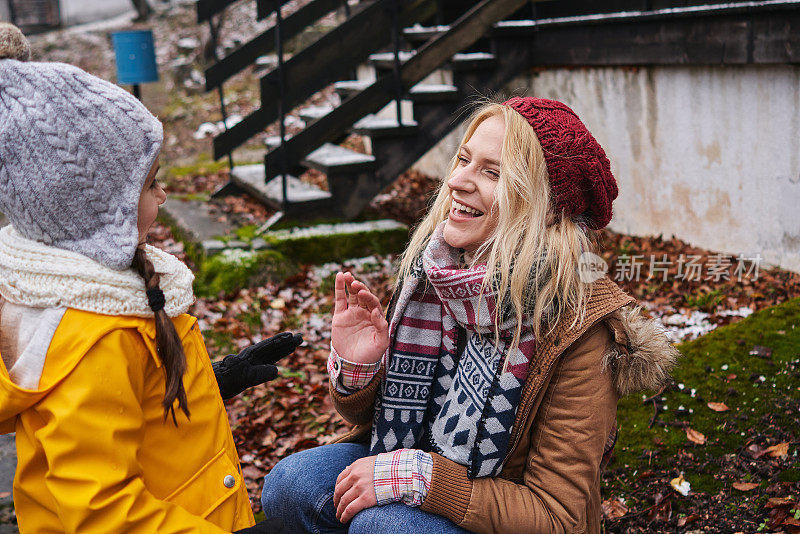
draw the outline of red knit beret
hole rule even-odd
[[[605,227],[612,217],[612,203],[618,194],[618,187],[610,169],[610,163],[602,148],[578,117],[569,107],[559,101],[530,97],[514,97],[503,103],[521,114],[532,127],[543,149],[551,187],[553,206],[557,215],[563,213],[566,217],[581,216],[588,226],[597,229]]]

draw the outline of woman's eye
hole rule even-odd
[[[469,163],[469,160],[466,158],[462,156],[459,156],[458,159],[459,163],[463,164],[465,165]]]
[[[155,179],[151,182],[150,187],[151,189],[155,189],[159,185],[158,180]]]
[[[487,173],[496,179],[499,179],[499,171],[489,170],[487,170]]]

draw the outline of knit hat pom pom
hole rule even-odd
[[[29,43],[21,31],[15,26],[9,23],[0,22],[0,60],[5,59],[10,59],[22,61],[29,61],[31,52]]]

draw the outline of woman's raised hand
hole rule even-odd
[[[376,296],[371,293],[363,283],[355,280],[351,273],[338,272],[335,278],[334,299],[335,297],[334,313],[332,323],[332,346],[343,359],[356,363],[373,363],[378,361],[389,346],[389,331],[388,324],[382,313],[380,302]]]

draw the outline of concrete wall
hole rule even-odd
[[[133,3],[129,0],[60,0],[60,13],[63,26],[70,26],[105,20],[115,17],[133,10]]]
[[[573,108],[606,150],[620,188],[610,229],[636,235],[674,235],[696,246],[727,253],[760,253],[766,262],[800,272],[800,66],[743,66],[739,67],[681,67],[561,69],[535,73],[518,78],[505,89],[509,92],[527,89],[526,94],[562,100]],[[433,175],[442,175],[463,130],[457,131],[441,142],[416,165],[420,171]]]

